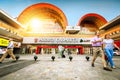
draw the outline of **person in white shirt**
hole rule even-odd
[[[58,52],[60,58],[61,56],[62,58],[62,53],[64,49],[65,48],[61,45],[58,46],[59,54]]]
[[[15,55],[13,53],[14,44],[12,39],[9,39],[9,45],[8,43],[6,54],[5,52],[1,58],[0,57],[0,62],[1,64],[4,59],[4,57],[5,59],[8,54],[12,57],[15,62],[16,60]]]
[[[105,35],[105,39],[103,40],[104,50],[109,62],[110,62],[111,67],[114,68],[115,68],[115,67],[114,63],[112,59],[114,54],[113,51],[114,47],[118,48],[120,50],[118,46],[114,43],[114,40],[110,38],[110,35]]]

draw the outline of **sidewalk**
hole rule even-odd
[[[50,54],[46,55],[38,55],[38,61],[17,71],[9,74],[0,78],[0,80],[120,80],[120,56],[116,56],[114,57],[114,61],[116,65],[117,68],[112,71],[107,71],[103,70],[101,59],[98,57],[95,63],[95,67],[91,67],[91,55],[90,57],[90,61],[86,61],[85,56],[86,55],[71,55],[73,56],[73,60],[70,62],[68,58],[69,57],[63,58],[58,58],[57,55],[55,55],[56,57],[55,61],[52,61],[51,58],[52,55],[48,55]],[[33,55],[21,55],[20,60],[32,60],[33,59]]]

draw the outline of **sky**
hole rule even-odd
[[[0,0],[0,9],[1,9],[7,13],[9,15],[14,18],[18,17],[23,10],[28,7],[32,5],[37,3],[46,2],[52,4],[61,9],[64,13],[68,21],[68,25],[75,26],[78,22],[80,18],[86,14],[91,13],[96,13],[102,16],[108,21],[109,21],[120,15],[120,9],[119,4],[120,6],[120,0]]]

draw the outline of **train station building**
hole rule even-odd
[[[12,39],[14,42],[14,49],[13,53],[15,54],[15,58],[18,59],[15,62],[11,60],[10,56],[8,55],[3,62],[0,62],[0,80],[90,80],[88,79],[95,80],[120,80],[120,75],[119,77],[120,71],[119,72],[120,66],[120,55],[120,51],[115,48],[114,49],[114,53],[117,55],[114,55],[112,59],[113,59],[116,68],[114,69],[108,63],[107,66],[112,71],[107,71],[105,70],[103,65],[102,64],[101,58],[97,58],[96,62],[95,63],[95,67],[91,66],[92,65],[91,60],[92,62],[93,49],[91,40],[95,35],[95,33],[99,31],[100,33],[100,38],[105,38],[103,37],[107,34],[111,35],[110,36],[114,41],[116,45],[120,48],[120,15],[116,15],[112,20],[108,21],[107,20],[104,16],[99,13],[95,12],[91,13],[91,12],[84,14],[80,17],[79,18],[75,25],[71,25],[68,23],[70,23],[68,18],[63,9],[54,4],[47,2],[38,2],[40,3],[35,3],[24,8],[16,18],[11,17],[11,16],[8,12],[1,8],[0,11],[0,59],[2,58],[1,57],[7,50],[7,47],[9,43],[9,39]],[[65,57],[59,57],[60,51],[59,47],[61,46],[64,47],[64,51]],[[73,16],[73,20],[70,21],[76,20],[74,18],[75,13],[70,15]],[[107,62],[107,57],[105,59]],[[69,53],[70,50],[71,56]],[[81,13],[82,15],[82,11],[81,9]],[[100,47],[101,49],[101,46],[97,46]]]
[[[101,37],[102,37],[106,34],[110,34],[113,39],[114,39],[116,44],[120,47],[120,16],[117,16],[112,20],[108,22],[107,21],[104,17],[99,14],[95,13],[88,13],[78,19],[80,20],[75,24],[77,25],[68,25],[68,21],[65,14],[64,13],[61,9],[53,4],[47,3],[38,3],[29,6],[21,12],[21,14],[15,19],[13,18],[5,12],[3,11],[5,10],[0,10],[0,40],[1,38],[0,46],[4,46],[3,47],[7,45],[7,39],[12,38],[13,38],[16,44],[20,43],[21,44],[20,49],[21,47],[21,53],[32,53],[33,49],[35,49],[37,54],[48,54],[57,53],[58,51],[58,45],[63,45],[66,49],[70,49],[74,54],[79,54],[90,53],[91,51],[91,44],[90,40],[94,35],[96,31],[100,31],[102,33]],[[29,50],[31,51],[27,51],[27,48],[31,49]],[[18,47],[16,46],[16,48],[20,48]]]

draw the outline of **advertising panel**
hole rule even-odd
[[[0,39],[0,46],[8,46],[9,40],[1,38]]]

